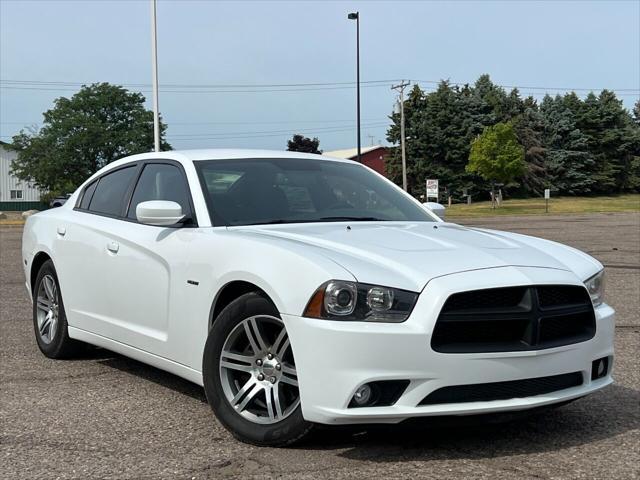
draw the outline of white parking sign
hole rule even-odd
[[[438,179],[427,179],[426,182],[426,195],[427,199],[431,197],[438,199],[438,192],[439,188],[438,183]]]

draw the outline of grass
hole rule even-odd
[[[21,216],[21,212],[3,212],[5,217],[6,218],[0,218],[0,226],[20,226],[24,224],[25,220]]]
[[[549,214],[573,214],[607,212],[640,212],[640,194],[626,194],[617,196],[585,197],[558,197],[549,199]],[[518,199],[504,200],[500,208],[492,209],[490,201],[472,203],[471,205],[461,204],[455,204],[446,210],[447,217],[478,217],[512,215],[545,215],[545,200],[540,198],[532,199]]]
[[[4,219],[0,219],[0,226],[20,226],[24,225],[25,221],[23,220],[14,220]]]
[[[549,214],[577,214],[607,212],[640,212],[640,194],[627,194],[611,197],[561,197],[549,199]],[[471,205],[461,204],[455,204],[446,210],[446,218],[465,217],[482,217],[512,215],[545,215],[545,199],[536,198],[534,199],[519,199],[505,200],[500,208],[492,209],[490,202],[476,202]],[[8,218],[0,220],[0,226],[16,226],[23,225],[24,221],[17,212],[7,212]]]

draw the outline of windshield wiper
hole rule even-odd
[[[320,221],[327,222],[334,221],[388,221],[385,219],[375,217],[355,216],[329,216],[327,217],[322,217],[317,220]]]
[[[252,223],[243,224],[237,225],[231,225],[234,226],[252,226],[265,225],[282,224],[295,223],[299,223],[302,221],[298,220],[273,219],[275,220],[269,220]]]
[[[233,226],[256,226],[263,225],[286,224],[304,223],[327,222],[352,221],[388,221],[388,220],[375,217],[355,216],[328,216],[326,217],[322,217],[315,219],[293,219],[289,220],[285,219],[280,219],[268,220],[240,225],[230,225]]]

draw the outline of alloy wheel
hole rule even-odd
[[[57,329],[59,317],[59,305],[57,289],[55,280],[51,275],[47,274],[42,279],[39,285],[36,298],[37,314],[37,321],[38,333],[43,343],[50,344],[55,337]]]
[[[290,343],[284,324],[280,318],[266,315],[260,315],[248,318],[239,323],[226,338],[221,354],[219,372],[223,390],[227,400],[237,413],[253,422],[263,424],[273,424],[286,418],[298,408],[300,400],[296,370]]]

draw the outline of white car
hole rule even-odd
[[[35,214],[25,224],[22,248],[27,291],[33,300],[33,318],[37,344],[48,358],[68,357],[83,342],[118,352],[203,385],[209,402],[218,419],[239,439],[259,445],[286,445],[303,437],[316,424],[397,423],[411,417],[514,411],[568,402],[611,384],[615,311],[603,302],[603,265],[583,252],[553,242],[516,234],[464,227],[447,223],[382,176],[352,161],[299,153],[238,150],[200,150],[141,154],[113,162],[88,179],[62,207]]]

